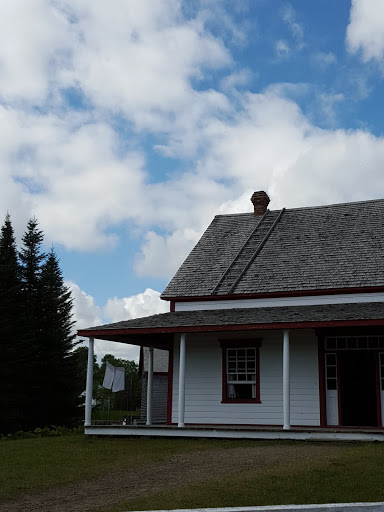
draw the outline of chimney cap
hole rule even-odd
[[[251,198],[251,202],[253,203],[254,207],[254,215],[262,215],[266,212],[269,202],[270,204],[270,199],[268,195],[265,191],[258,191],[254,192]]]

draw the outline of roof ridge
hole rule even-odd
[[[351,206],[360,204],[375,203],[384,202],[384,197],[379,199],[375,199],[355,201],[350,202],[336,203],[332,203],[323,205],[319,205],[296,207],[290,208],[285,206],[285,211],[289,212],[290,211],[296,211],[314,209],[321,209],[333,207]],[[218,214],[214,217],[220,217],[239,216],[243,215],[244,216],[254,216],[254,212],[238,212],[236,213]],[[277,212],[281,210],[280,208],[272,209],[267,211],[273,212]]]

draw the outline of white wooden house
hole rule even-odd
[[[92,380],[89,376],[85,427],[88,434],[100,434],[244,437],[320,437],[343,434],[344,438],[363,432],[371,439],[384,439],[384,200],[378,200],[273,211],[267,209],[269,198],[265,192],[255,192],[252,197],[254,213],[217,215],[163,293],[162,298],[170,302],[170,312],[81,330],[78,335],[90,337],[90,358],[94,338],[167,350],[169,354],[167,426],[157,427],[151,426],[153,350],[149,350],[147,409],[147,426],[110,429],[92,426],[90,401]]]

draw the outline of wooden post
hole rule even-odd
[[[291,427],[290,422],[290,346],[289,331],[284,329],[283,340],[283,430],[290,430]]]
[[[181,333],[180,342],[180,347],[179,370],[179,383],[178,406],[178,427],[184,427],[185,405],[185,341],[186,335]]]
[[[87,371],[86,388],[85,411],[85,419],[84,426],[91,426],[92,408],[93,383],[93,376],[94,354],[94,338],[90,337],[89,339],[88,358]]]
[[[153,351],[153,347],[149,347],[148,371],[147,374],[147,414],[146,425],[152,425],[152,411],[153,389]]]

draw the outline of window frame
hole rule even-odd
[[[220,344],[222,351],[222,399],[221,403],[229,404],[250,403],[261,403],[260,396],[260,349],[262,342],[262,338],[257,338],[254,339],[221,340]],[[247,399],[228,398],[227,362],[227,349],[248,349],[250,348],[255,349],[255,393],[255,398]]]

